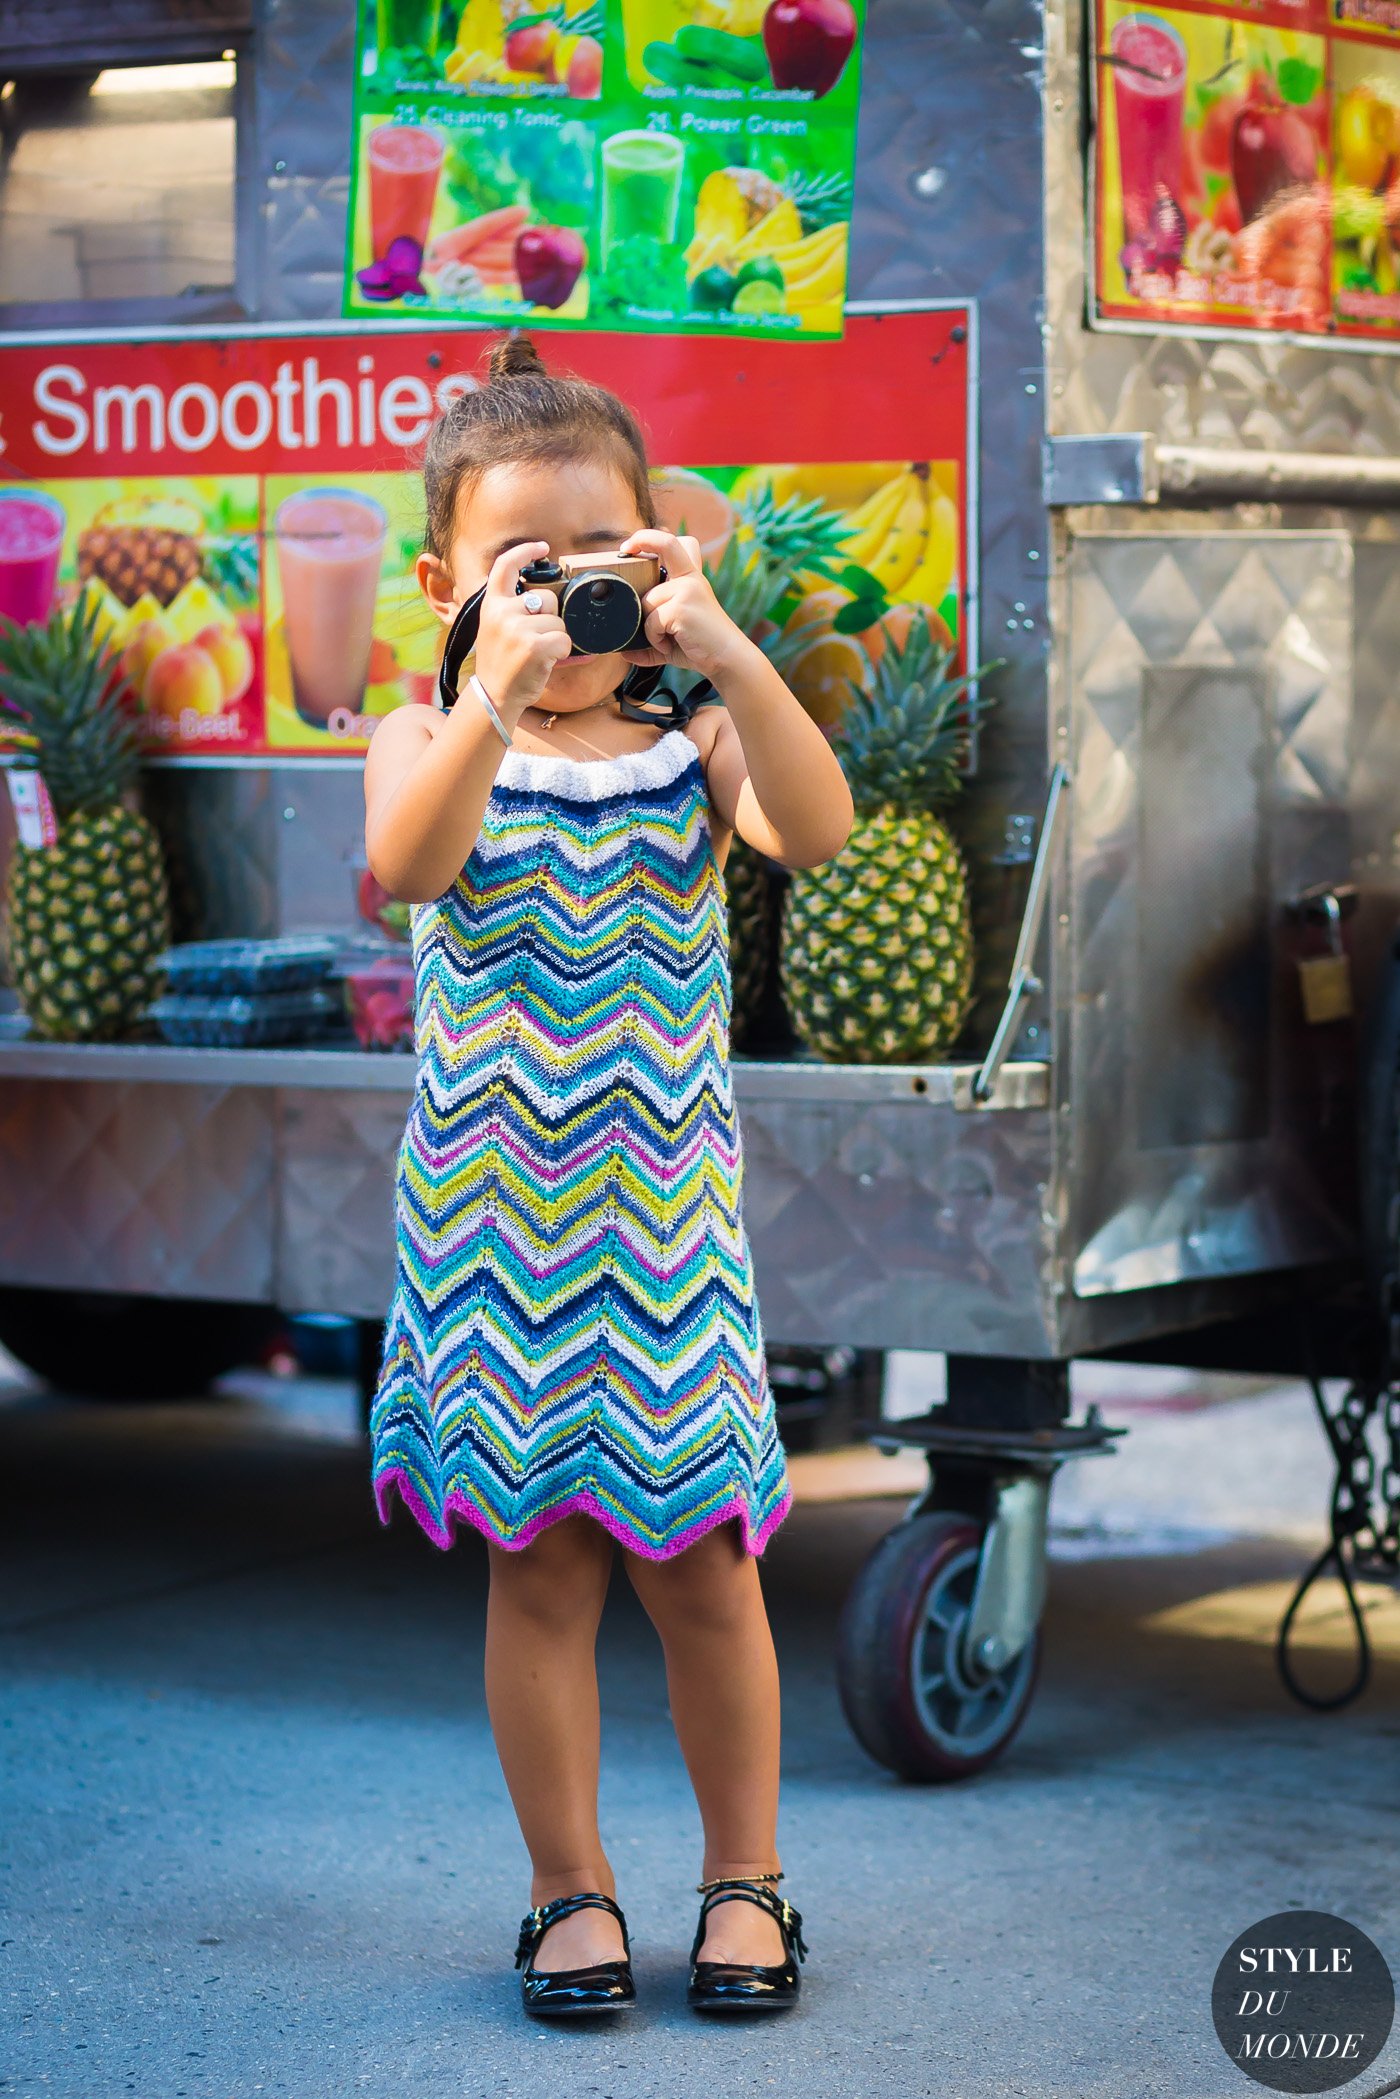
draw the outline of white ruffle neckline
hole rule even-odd
[[[652,746],[605,760],[582,760],[512,748],[503,755],[496,783],[515,788],[540,787],[579,800],[600,800],[622,792],[668,785],[683,772],[692,759],[699,760],[699,750],[681,728],[667,730]]]

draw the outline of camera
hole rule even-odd
[[[538,560],[518,571],[517,594],[533,589],[554,595],[575,655],[602,655],[634,645],[643,624],[642,595],[668,574],[656,557],[603,553]],[[445,712],[453,708],[463,667],[475,650],[486,589],[484,585],[462,603],[446,637],[438,674],[438,701]],[[659,683],[661,671],[633,666],[620,689],[627,704],[644,700]]]
[[[663,565],[653,557],[605,553],[536,560],[520,570],[516,592],[534,591],[554,595],[575,655],[604,655],[633,646],[643,625],[642,596],[667,575]]]

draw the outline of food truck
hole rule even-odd
[[[339,942],[386,970],[386,902],[365,885],[359,755],[388,707],[432,700],[435,655],[406,574],[421,531],[412,468],[430,417],[479,369],[485,327],[524,324],[553,358],[636,401],[673,508],[715,556],[764,499],[837,522],[836,550],[779,609],[793,685],[817,712],[901,660],[901,607],[920,606],[974,686],[952,827],[969,875],[971,995],[954,1040],[914,1058],[762,1042],[735,1061],[764,1328],[774,1345],[945,1353],[947,1403],[876,1432],[929,1452],[929,1488],[879,1547],[848,1600],[838,1665],[848,1717],[870,1753],[909,1778],[958,1777],[1000,1754],[1028,1708],[1038,1665],[1049,1487],[1061,1462],[1112,1446],[1101,1420],[1072,1420],[1068,1365],[1089,1354],[1348,1373],[1383,1347],[1374,1294],[1391,1267],[1400,706],[1400,365],[1400,21],[1342,0],[939,0],[782,0],[782,16],[732,0],[543,10],[247,0],[30,9],[6,0],[0,116],[23,148],[60,85],[140,67],[209,66],[232,137],[232,217],[224,276],[164,298],[102,282],[67,300],[0,282],[1,475],[0,608],[18,620],[86,591],[135,687],[149,744],[141,791],[165,850],[177,938]],[[362,1030],[280,1043],[49,1039],[12,1014],[0,1050],[0,1341],[62,1383],[153,1391],[227,1367],[266,1308],[360,1320],[369,1369],[393,1279],[390,1180],[413,1078],[362,1011]],[[44,850],[19,793],[0,820]]]

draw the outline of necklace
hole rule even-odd
[[[615,695],[606,695],[604,698],[586,708],[568,711],[570,719],[597,711],[597,709],[610,703]],[[542,733],[551,730],[559,718],[559,711],[554,711],[542,720],[539,726]],[[543,713],[541,709],[532,706],[528,711]]]

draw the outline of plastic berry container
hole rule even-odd
[[[341,1016],[341,1005],[332,988],[312,985],[301,989],[252,995],[234,994],[168,993],[155,1001],[148,1013],[166,1043],[180,1047],[239,1048],[283,1046],[314,1041],[324,1036]]]
[[[306,935],[257,940],[226,939],[183,943],[167,950],[161,960],[170,994],[214,997],[249,996],[305,990],[325,983],[334,965],[336,950],[332,941]]]

